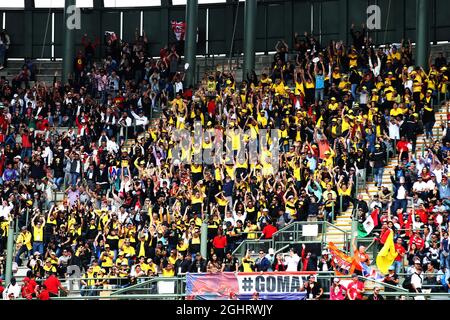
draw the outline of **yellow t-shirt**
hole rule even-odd
[[[102,267],[111,267],[113,266],[113,262],[114,254],[111,250],[108,254],[106,251],[104,251],[101,256],[102,261],[101,263]]]
[[[253,259],[249,259],[243,258],[242,260],[243,272],[253,272],[252,267],[255,263]]]
[[[174,277],[175,275],[175,270],[173,269],[168,270],[165,268],[163,268],[162,271],[162,276],[165,277]]]
[[[37,241],[42,242],[43,240],[43,232],[44,228],[41,224],[41,227],[33,226],[33,241]]]
[[[31,242],[32,236],[31,232],[27,231],[25,234],[21,232],[18,236],[16,240],[16,243],[21,245],[25,245],[28,251],[32,249],[32,245]]]

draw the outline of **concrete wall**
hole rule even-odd
[[[259,0],[258,5],[258,17],[256,51],[261,52],[273,51],[278,40],[283,39],[291,46],[294,33],[314,32],[325,44],[332,40],[341,39],[345,41],[351,40],[349,29],[352,22],[358,27],[367,20],[366,10],[369,5],[376,4],[381,8],[381,30],[370,31],[369,35],[379,44],[389,42],[398,42],[403,38],[415,41],[415,14],[416,8],[414,0],[326,0],[305,1],[301,0],[271,1]],[[141,10],[144,17],[143,25],[149,37],[151,55],[157,56],[161,47],[176,40],[170,26],[170,20],[184,21],[185,6],[173,6],[166,0],[161,7],[122,9],[107,9],[96,7],[92,9],[81,9],[81,30],[77,30],[77,47],[81,49],[81,37],[85,33],[91,36],[99,35],[103,44],[103,35],[105,31],[115,31],[118,35],[120,31],[120,13],[123,12],[123,39],[133,41],[135,28],[139,27]],[[25,10],[5,10],[5,24],[12,41],[10,56],[15,57],[31,56],[35,58],[49,58],[52,54],[51,46],[54,45],[54,57],[62,57],[63,9],[53,9],[55,29],[52,33],[52,16],[48,19],[49,9],[35,9],[29,7]],[[241,53],[243,48],[243,30],[244,4],[229,0],[225,4],[200,5],[198,17],[199,29],[198,54],[206,54],[206,30],[208,30],[208,54],[229,54],[232,46],[234,54]],[[430,38],[433,42],[450,40],[450,3],[446,0],[429,0],[432,4]],[[209,21],[207,29],[206,24],[207,9],[209,13]],[[100,46],[97,51],[97,56],[104,50]],[[4,16],[0,13],[0,21],[2,22]],[[236,26],[233,40],[233,31],[236,22]]]

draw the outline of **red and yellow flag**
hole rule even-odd
[[[393,232],[394,231],[390,230],[383,247],[379,252],[376,259],[376,263],[378,268],[381,273],[385,274],[387,273],[390,266],[391,266],[398,254],[395,249],[393,238]]]

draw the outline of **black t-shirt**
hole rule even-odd
[[[119,237],[117,235],[115,236],[108,235],[106,241],[106,243],[110,245],[110,249],[113,250],[118,250]]]
[[[239,262],[237,258],[235,257],[230,258],[232,259],[228,259],[227,256],[224,260],[225,267],[224,270],[225,272],[229,271],[232,272],[237,271],[236,268],[236,264],[240,265],[239,264]]]
[[[317,282],[312,283],[314,284],[309,283],[306,287],[306,284],[305,287],[307,294],[307,299],[311,299],[316,297],[320,293],[321,285]]]

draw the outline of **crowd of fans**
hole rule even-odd
[[[74,75],[66,85],[56,80],[49,88],[39,82],[17,81],[11,86],[4,78],[0,83],[0,160],[1,228],[0,251],[5,252],[9,221],[15,220],[20,232],[16,240],[15,262],[21,266],[25,260],[30,271],[23,288],[27,288],[24,296],[48,296],[49,285],[42,281],[50,276],[61,279],[68,277],[68,266],[79,266],[82,276],[82,295],[96,295],[99,288],[128,286],[146,277],[175,275],[187,272],[333,270],[326,250],[321,256],[293,248],[286,258],[270,252],[259,252],[260,258],[253,260],[249,255],[239,260],[231,253],[245,239],[271,238],[277,230],[295,221],[332,221],[352,204],[357,207],[360,222],[378,206],[382,234],[388,227],[395,231],[396,248],[400,254],[393,272],[412,272],[423,266],[436,284],[447,290],[450,264],[448,234],[450,142],[450,130],[443,126],[441,140],[434,136],[435,107],[448,98],[448,71],[446,58],[440,55],[427,71],[414,65],[411,43],[407,41],[382,47],[375,46],[364,30],[358,31],[352,26],[352,44],[346,45],[341,41],[322,44],[312,34],[295,35],[293,49],[280,40],[272,64],[260,74],[250,73],[242,83],[236,83],[234,71],[210,71],[195,88],[183,86],[183,74],[179,72],[180,56],[175,45],[162,48],[158,60],[148,56],[148,36],[137,36],[131,44],[109,33],[105,39],[105,52],[101,60],[95,59],[95,48],[100,42],[83,38],[84,49],[79,51],[74,62]],[[177,130],[193,133],[196,122],[203,127],[201,142],[193,141],[181,148],[181,160],[172,152],[181,140]],[[373,178],[380,192],[371,194],[369,203],[355,196],[358,181],[365,181]],[[207,150],[220,149],[227,150],[210,164],[189,163],[190,159]],[[248,147],[263,129],[273,129],[266,142],[258,144],[259,159],[250,159]],[[384,185],[382,179],[388,157],[395,155],[400,162],[391,173],[392,184]],[[200,253],[202,221],[206,219],[208,226],[208,256],[203,258]],[[426,133],[424,148],[417,148],[417,135]],[[51,294],[65,289],[52,279]],[[56,201],[57,192],[64,192],[64,201]],[[151,119],[154,111],[162,111],[157,119]],[[272,154],[278,154],[274,171]],[[231,142],[228,150],[224,146],[225,140]]]

